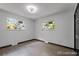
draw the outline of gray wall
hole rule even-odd
[[[15,45],[19,42],[24,41],[31,39],[35,38],[34,37],[34,21],[30,20],[26,18],[22,17],[19,16],[8,12],[0,9],[0,47],[3,46],[11,44]],[[8,31],[6,28],[6,21],[7,17],[14,18],[16,18],[18,21],[19,19],[24,21],[26,25],[26,30],[22,31],[23,30],[19,31]]]
[[[59,14],[46,17],[39,19],[36,21],[36,38],[37,38],[44,41],[49,42],[55,43],[61,45],[74,48],[74,16],[73,15],[75,14],[70,11],[68,12],[59,13]],[[44,22],[46,22],[52,20],[50,19],[55,20],[56,24],[56,31],[52,32],[54,31],[49,31],[43,30],[42,32],[42,25],[40,25]]]

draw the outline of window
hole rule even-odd
[[[7,26],[6,26],[8,30],[24,30],[25,29],[25,25],[23,21],[10,18],[8,18],[7,21]]]
[[[50,21],[48,22],[42,23],[43,29],[50,30],[55,30],[56,29],[56,25],[54,21]]]

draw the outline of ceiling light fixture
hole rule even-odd
[[[28,11],[28,12],[33,13],[35,13],[37,11],[37,7],[33,5],[28,5],[30,6],[26,6],[26,7]]]

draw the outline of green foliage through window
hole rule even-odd
[[[50,22],[43,23],[43,29],[50,30],[55,30],[56,29],[56,25],[54,21],[48,21]]]

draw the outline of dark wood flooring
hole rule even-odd
[[[33,40],[32,41],[28,41],[17,45],[16,46],[12,46],[5,48],[0,49],[0,55],[3,56],[72,56],[76,55],[74,51],[71,49],[70,49],[63,47],[51,44],[42,42],[43,41]]]

